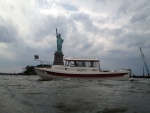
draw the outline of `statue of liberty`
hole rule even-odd
[[[57,52],[62,52],[62,44],[64,40],[61,38],[61,34],[59,34],[58,35],[57,30],[56,28],[56,32],[57,42]]]

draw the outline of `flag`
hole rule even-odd
[[[38,55],[34,55],[35,60],[40,58],[39,57]]]

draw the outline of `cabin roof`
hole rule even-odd
[[[93,58],[89,58],[77,57],[67,57],[69,58],[64,58],[64,60],[73,61],[100,61],[97,59]]]

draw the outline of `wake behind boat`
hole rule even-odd
[[[130,69],[114,70],[101,70],[100,67],[100,63],[98,59],[92,58],[67,58],[63,59],[62,46],[63,41],[65,41],[61,38],[61,34],[58,34],[56,28],[57,47],[57,50],[54,55],[54,59],[53,66],[50,68],[37,68],[36,66],[35,70],[40,77],[45,80],[49,80],[53,78],[82,78],[99,79],[97,78],[104,79],[109,79],[124,80],[128,80],[131,75],[131,71]]]

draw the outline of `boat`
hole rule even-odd
[[[35,67],[35,70],[41,79],[42,78],[44,80],[50,80],[56,78],[68,78],[85,79],[99,79],[122,80],[129,80],[131,75],[131,69],[127,69],[113,70],[104,70],[100,69],[100,61],[98,59],[92,58],[87,58],[71,57],[67,57],[69,58],[64,58],[64,65],[52,65],[51,67],[41,68]]]

